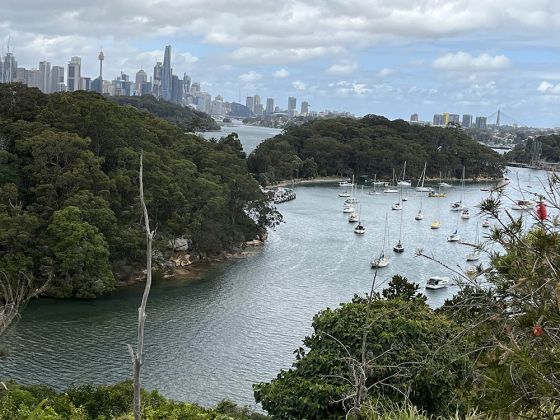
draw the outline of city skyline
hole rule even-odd
[[[122,72],[133,75],[142,67],[149,74],[155,62],[164,60],[162,46],[172,45],[171,57],[174,70],[179,76],[185,72],[200,82],[202,89],[242,103],[245,96],[257,93],[262,97],[285,98],[295,96],[314,105],[314,109],[333,109],[361,115],[373,113],[406,120],[411,113],[418,112],[422,120],[429,120],[433,114],[445,111],[486,115],[502,108],[519,123],[534,126],[554,126],[560,123],[555,109],[560,103],[560,56],[556,40],[560,27],[560,3],[520,0],[514,3],[496,0],[482,9],[476,4],[460,0],[443,2],[421,0],[413,7],[384,0],[370,1],[350,1],[328,9],[317,1],[275,4],[268,10],[258,1],[236,1],[219,3],[220,13],[214,13],[210,5],[197,1],[144,1],[111,3],[102,0],[94,5],[71,6],[55,0],[44,4],[0,5],[0,42],[6,45],[10,35],[20,64],[29,68],[44,60],[60,64],[75,56],[82,57],[82,72],[96,78],[98,72],[97,55],[102,47],[105,54],[104,73],[113,76]],[[36,14],[42,14],[41,24],[36,23]]]

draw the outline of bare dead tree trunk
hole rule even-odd
[[[152,244],[155,231],[150,231],[149,217],[144,198],[143,181],[143,151],[140,156],[139,184],[140,198],[144,219],[147,244],[146,252],[147,264],[147,275],[146,282],[141,304],[138,310],[138,339],[136,353],[129,343],[128,349],[131,356],[133,368],[133,378],[134,394],[133,411],[135,420],[141,420],[141,384],[140,377],[141,367],[143,360],[144,336],[144,328],[146,316],[145,311],[152,281]]]

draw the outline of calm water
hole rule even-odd
[[[205,132],[200,134],[205,138],[209,139],[213,137],[219,139],[220,137],[224,137],[233,132],[237,133],[243,145],[244,150],[247,154],[251,153],[262,140],[268,138],[273,137],[283,131],[279,129],[244,125],[243,124],[234,122],[235,125],[229,126],[224,126],[220,132]]]
[[[253,404],[251,384],[274,378],[280,369],[289,367],[293,360],[293,352],[310,331],[313,314],[326,307],[333,307],[359,293],[368,292],[374,275],[368,263],[382,243],[385,215],[389,218],[390,246],[398,239],[400,212],[389,210],[395,195],[361,196],[365,236],[356,236],[342,211],[342,198],[338,198],[339,186],[296,186],[298,199],[279,205],[286,222],[272,232],[265,246],[249,257],[211,268],[198,280],[164,282],[155,285],[148,303],[146,333],[146,359],[142,375],[146,388],[156,388],[169,397],[211,405],[226,397],[242,404]],[[0,379],[12,378],[25,383],[43,383],[61,389],[73,383],[108,383],[130,378],[130,361],[125,344],[135,342],[136,310],[141,298],[141,287],[132,287],[94,301],[35,301],[26,308],[21,321],[8,337],[12,357],[0,362]],[[410,190],[403,212],[403,241],[407,251],[397,256],[390,251],[392,264],[379,272],[378,282],[381,288],[395,272],[423,285],[430,275],[451,275],[432,261],[414,256],[414,249],[423,247],[448,264],[466,268],[465,256],[470,248],[459,244],[446,242],[446,237],[457,225],[464,240],[474,241],[478,217],[457,221],[457,213],[449,212],[449,203],[459,198],[459,188],[452,188],[445,199],[423,197],[422,202],[425,219],[419,222],[413,219],[420,205],[420,196]],[[472,209],[486,194],[475,185],[465,188],[465,201]],[[519,169],[520,185],[531,184],[538,185],[537,174],[544,180],[546,173]],[[428,293],[430,305],[440,305],[454,290],[450,289]],[[440,230],[432,230],[428,227],[435,216],[443,222]]]

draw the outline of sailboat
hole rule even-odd
[[[450,242],[456,242],[460,241],[461,238],[458,232],[458,224],[459,216],[457,219],[457,222],[455,230],[452,234],[448,236],[447,241]]]
[[[344,203],[343,209],[343,213],[353,213],[355,210],[354,206],[350,204],[346,203]]]
[[[489,228],[491,225],[491,223],[489,219],[485,219],[482,224],[482,227],[485,228]]]
[[[372,269],[377,268],[381,268],[385,267],[390,264],[390,260],[389,258],[385,256],[385,252],[387,241],[387,231],[388,227],[387,224],[387,214],[386,216],[383,243],[382,248],[380,254],[378,258],[373,258],[371,262],[371,267]]]
[[[359,211],[353,211],[349,217],[348,222],[350,223],[354,223],[359,222],[360,218],[360,216]]]
[[[432,221],[430,228],[433,229],[439,229],[441,225],[439,221],[437,220],[433,220],[435,221]]]
[[[480,252],[478,248],[480,244],[479,243],[479,227],[477,222],[476,238],[475,241],[475,246],[476,246],[473,250],[473,251],[467,254],[466,259],[468,261],[477,261],[480,257]]]
[[[450,210],[453,211],[460,211],[464,209],[466,209],[466,207],[463,203],[464,191],[465,171],[465,167],[463,166],[462,176],[461,185],[461,197],[459,201],[450,204]]]
[[[406,186],[410,187],[411,186],[411,182],[410,181],[406,181],[405,177],[406,169],[406,160],[404,163],[402,175],[402,179],[397,183],[397,185],[402,186]]]
[[[415,215],[415,220],[419,221],[423,219],[422,210],[422,198],[421,196],[420,208],[416,216]]]
[[[404,246],[403,246],[401,241],[402,237],[402,228],[403,212],[401,212],[400,224],[399,231],[399,239],[397,244],[393,247],[393,251],[397,253],[401,253],[404,252]]]
[[[365,228],[362,224],[360,218],[358,220],[358,224],[354,229],[354,233],[357,234],[364,234],[365,232]],[[362,214],[361,213],[361,207],[358,212],[358,215]]]
[[[395,175],[395,171],[393,167],[393,176],[391,186],[383,190],[383,193],[399,193],[399,191],[396,187],[395,189],[395,180],[396,182]]]
[[[392,210],[402,210],[402,188],[400,192],[399,200],[398,202],[392,205]]]
[[[349,204],[354,204],[359,203],[359,199],[357,197],[357,187],[354,183],[354,176],[352,176],[352,191],[351,195],[345,202]]]
[[[470,219],[470,213],[468,208],[466,208],[461,211],[461,218],[467,220],[465,219]]]
[[[377,180],[376,179],[376,173],[374,176],[374,180],[372,183],[372,189],[367,193],[370,195],[379,195],[380,193],[376,188],[378,184]]]
[[[427,162],[425,162],[424,168],[421,175],[417,185],[416,190],[418,192],[427,192],[432,191],[432,188],[428,187],[424,187],[425,176],[427,164]]]
[[[428,193],[428,197],[435,198],[442,198],[446,197],[446,193],[441,191],[442,185],[442,184],[446,184],[442,182],[442,174],[440,170],[440,183],[438,185],[438,191],[431,191]]]
[[[338,194],[339,197],[350,197],[351,195],[348,191],[348,189],[345,190],[345,191]]]

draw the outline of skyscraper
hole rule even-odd
[[[309,105],[307,101],[302,101],[301,106],[301,110],[300,114],[304,116],[307,116],[309,113]]]
[[[452,123],[459,124],[460,122],[460,118],[458,114],[449,114],[449,122]]]
[[[463,127],[469,128],[472,126],[473,120],[473,116],[469,114],[464,114],[462,117],[462,123]]]
[[[161,62],[157,62],[155,66],[154,65],[153,84],[153,95],[159,98],[162,94],[161,88],[162,80],[163,67]]]
[[[39,89],[44,93],[51,93],[51,63],[46,61],[41,61],[39,64],[40,79],[39,84]]]
[[[71,91],[76,91],[80,89],[81,71],[81,57],[72,57],[68,65],[68,75],[67,77],[68,91],[73,92]]]
[[[10,83],[14,81],[16,76],[17,66],[17,62],[13,53],[8,52],[4,58],[3,64],[1,69],[0,82],[5,83]]]
[[[51,93],[65,91],[64,78],[64,68],[61,66],[52,66],[51,71]]]
[[[266,105],[266,114],[269,115],[273,114],[274,110],[274,99],[272,98],[267,98]]]
[[[185,95],[191,93],[191,79],[185,72],[184,74],[183,83],[184,85],[183,90]]]
[[[246,106],[253,114],[254,112],[254,97],[250,96],[247,96],[246,99]]]
[[[169,45],[165,47],[163,67],[162,71],[161,84],[161,96],[166,100],[170,101],[172,97],[172,80],[171,57],[171,46]]]
[[[410,122],[418,122],[419,118],[419,117],[417,113],[413,113],[410,117]]]
[[[443,126],[444,124],[444,118],[442,114],[434,114],[433,119],[433,126]]]
[[[295,97],[289,97],[288,100],[288,113],[289,117],[294,117],[297,104],[296,99]]]
[[[443,124],[441,125],[447,126],[450,120],[449,118],[449,114],[448,112],[444,112],[443,115]]]
[[[475,124],[476,128],[481,129],[486,129],[487,122],[487,118],[485,117],[476,117]]]
[[[142,69],[136,73],[135,80],[135,94],[137,95],[141,95],[143,83],[147,83],[148,80],[147,73]]]

